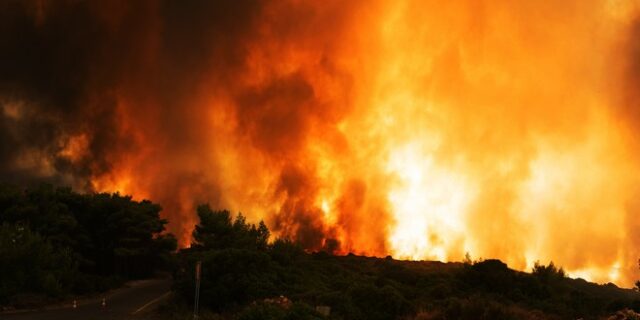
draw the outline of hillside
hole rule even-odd
[[[241,216],[232,221],[228,212],[214,212],[203,206],[199,210],[201,221],[194,233],[195,243],[193,247],[180,253],[180,265],[176,273],[175,291],[179,300],[186,305],[192,305],[195,276],[193,272],[196,261],[202,261],[202,283],[200,304],[206,317],[230,319],[512,319],[604,319],[623,309],[640,310],[640,294],[632,290],[619,288],[612,284],[601,285],[590,283],[584,280],[567,278],[562,270],[553,265],[536,265],[531,274],[512,270],[499,260],[490,260],[462,263],[447,263],[424,261],[400,261],[389,258],[377,258],[352,255],[337,256],[324,252],[308,253],[295,243],[280,239],[268,245],[259,227],[247,224]],[[315,311],[317,306],[329,306],[329,317],[323,316]]]

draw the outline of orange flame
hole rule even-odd
[[[441,1],[313,2],[276,1],[261,8],[236,41],[218,37],[220,43],[201,64],[202,75],[182,74],[192,85],[181,98],[181,114],[167,114],[157,106],[161,92],[148,93],[143,82],[162,64],[162,22],[149,26],[141,51],[141,62],[117,88],[121,129],[140,147],[112,158],[113,168],[92,178],[96,190],[117,191],[160,201],[184,245],[195,222],[193,204],[208,201],[212,206],[242,211],[252,219],[264,219],[278,235],[294,237],[312,249],[320,249],[330,239],[339,240],[339,251],[407,259],[461,260],[468,251],[473,257],[498,257],[517,269],[530,269],[535,261],[553,261],[575,276],[629,285],[637,278],[638,238],[637,234],[640,186],[638,135],[640,122],[627,112],[630,99],[638,99],[638,82],[627,84],[640,70],[629,70],[630,50],[627,42],[639,39],[633,30],[639,8],[630,1],[567,1],[551,4],[526,1],[469,1],[446,3]],[[63,151],[74,160],[86,138],[79,135]],[[173,121],[186,123],[179,131],[164,129]],[[225,60],[238,62],[230,68]]]

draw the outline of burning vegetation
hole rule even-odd
[[[564,1],[555,4],[526,1],[348,1],[100,1],[2,1],[0,13],[0,180],[21,184],[48,181],[86,191],[130,193],[135,199],[152,199],[164,205],[162,213],[183,248],[189,246],[196,221],[195,203],[244,212],[249,222],[263,220],[274,235],[293,239],[308,249],[408,259],[462,260],[465,255],[499,258],[518,270],[530,270],[536,261],[556,261],[569,275],[630,286],[637,277],[640,177],[640,12],[636,1]]]

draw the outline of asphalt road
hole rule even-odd
[[[10,314],[0,314],[0,320],[75,320],[148,319],[150,317],[150,311],[169,296],[171,283],[170,279],[153,279],[151,280],[144,280],[131,283],[126,287],[116,290],[105,295],[88,300],[77,302],[77,307],[73,308],[72,303],[45,310]],[[105,298],[106,306],[102,307],[102,298]]]

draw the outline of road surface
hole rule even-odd
[[[72,301],[68,304],[55,308],[46,310],[38,311],[9,314],[0,314],[0,319],[5,320],[90,320],[135,319],[147,319],[151,318],[150,311],[169,296],[171,283],[170,279],[153,279],[133,282],[126,287],[114,291],[105,295],[89,300],[77,302],[77,307],[73,308]],[[105,307],[102,306],[102,299],[105,298]]]

